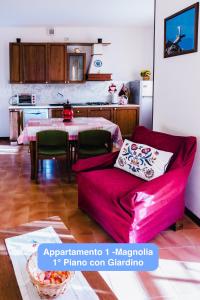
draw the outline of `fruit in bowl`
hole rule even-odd
[[[70,280],[74,277],[74,272],[70,271],[43,271],[38,268],[37,263],[37,253],[33,253],[29,258],[27,262],[27,270],[29,274],[31,280],[33,284],[36,288],[40,296],[44,298],[50,299],[55,298],[64,293]]]

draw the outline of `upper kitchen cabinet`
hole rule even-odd
[[[10,43],[10,82],[13,83],[84,83],[86,80],[86,53],[80,53],[68,52],[68,46],[83,46],[92,47],[94,43]],[[99,68],[102,67],[101,61],[97,59],[89,65],[95,65],[98,70],[96,75],[96,69],[90,69],[87,80],[111,80],[111,74],[107,74],[101,73]],[[94,55],[92,55],[92,56],[94,60]]]
[[[40,44],[42,43],[37,44],[33,43],[35,44],[22,44],[22,70],[23,82],[26,83],[46,83],[47,81],[47,51],[47,45],[45,44]]]
[[[50,83],[66,83],[67,80],[66,75],[67,74],[66,69],[66,45],[64,44],[57,44],[53,43],[55,44],[48,44],[47,52],[48,60],[48,77],[47,81]]]
[[[46,44],[38,43],[10,43],[10,83],[46,83],[47,63],[47,48]]]
[[[58,44],[54,43],[50,44],[42,43],[10,43],[10,82],[13,83],[66,83],[66,44]]]
[[[10,82],[15,83],[19,83],[22,81],[21,64],[21,48],[20,44],[10,44]]]
[[[86,78],[86,57],[85,53],[68,53],[67,56],[67,77],[68,83],[80,83],[85,82]]]

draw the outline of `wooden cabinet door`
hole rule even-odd
[[[50,109],[49,116],[52,118],[62,118],[63,116],[63,109],[56,108],[54,109]]]
[[[23,69],[22,67],[23,75],[23,82],[26,83],[47,83],[46,68],[47,64],[47,48],[46,44],[42,44],[37,43],[39,44],[22,44],[22,63]]]
[[[20,110],[15,109],[11,109],[9,110],[10,124],[10,141],[12,142],[16,142],[18,137],[20,133]]]
[[[48,72],[48,82],[51,83],[66,83],[66,72],[67,74],[66,65],[66,45],[64,44],[49,44],[48,47]]]
[[[112,109],[110,108],[96,107],[98,108],[92,108],[88,110],[88,117],[102,117],[109,120],[112,120]]]
[[[75,117],[88,117],[88,109],[86,108],[73,108],[74,116]]]
[[[10,53],[10,82],[13,83],[21,83],[22,81],[21,63],[21,44],[19,43],[10,43],[9,47]]]
[[[123,137],[126,138],[130,138],[132,135],[136,126],[138,125],[138,109],[136,108],[130,108],[124,107],[126,108],[121,107],[119,108],[114,108],[114,123],[115,123],[119,126]]]

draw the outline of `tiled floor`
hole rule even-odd
[[[0,213],[1,219],[0,228],[6,228],[42,218],[58,215],[71,230],[78,242],[114,242],[95,222],[77,208],[77,188],[76,183],[68,184],[66,174],[64,169],[64,165],[56,162],[46,162],[43,174],[38,185],[30,181],[30,164],[28,151],[28,147],[17,147],[5,145],[0,141]],[[152,241],[158,245],[160,249],[160,262],[158,270],[151,272],[145,272],[139,273],[135,272],[103,272],[102,275],[111,287],[120,300],[168,299],[181,300],[195,300],[200,299],[200,228],[189,219],[185,217],[184,224],[184,229],[176,232],[169,230],[162,233]]]

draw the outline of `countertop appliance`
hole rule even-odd
[[[36,95],[34,94],[17,94],[13,96],[12,96],[10,100],[11,103],[9,103],[13,105],[24,106],[32,106],[36,105]]]
[[[43,109],[39,108],[34,108],[36,109],[32,108],[26,108],[28,109],[23,109],[23,126],[25,126],[27,122],[31,119],[48,119],[48,109],[42,108]]]
[[[130,91],[130,104],[136,104],[140,106],[139,113],[139,125],[145,126],[147,128],[152,129],[153,125],[153,82],[151,81],[141,81],[137,80],[129,83]]]

